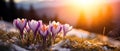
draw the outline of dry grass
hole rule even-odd
[[[67,44],[63,45],[63,47],[68,48],[72,49],[70,50],[73,51],[120,51],[120,48],[114,47],[113,47],[107,42],[99,41],[97,38],[93,39],[89,39],[85,38],[87,39],[83,38],[79,38],[75,36],[68,36],[65,38],[70,40],[70,43],[65,43]],[[106,48],[107,48],[107,50],[103,49]]]
[[[113,47],[108,43],[110,42],[104,42],[97,39],[97,37],[93,39],[81,38],[74,36],[65,36],[67,37],[63,40],[67,40],[68,38],[69,42],[70,43],[66,43],[61,47],[66,48],[70,48],[71,50],[72,51],[120,51],[120,48],[114,47]],[[35,40],[33,37],[33,33],[32,32],[28,33],[25,33],[25,35],[24,39],[21,39],[20,34],[16,32],[11,32],[7,33],[4,31],[0,30],[0,40],[2,40],[4,42],[16,44],[16,41],[11,38],[15,37],[20,40],[18,42],[17,40],[17,45],[21,46],[22,47],[27,49],[26,46],[28,46],[32,44],[36,45],[34,44],[40,44],[41,46],[42,42],[42,39],[40,35],[38,33]],[[49,35],[47,39],[46,45],[46,49],[50,47],[52,44],[51,40],[51,36]],[[55,44],[62,40],[63,38],[59,36],[58,35],[55,41]],[[107,48],[107,50],[103,49],[106,48]],[[33,50],[35,50],[34,48]]]

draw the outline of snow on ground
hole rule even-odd
[[[9,50],[9,51],[29,51],[23,48],[22,48],[19,46],[14,44],[10,44],[0,41],[0,46],[4,46],[5,47],[9,46],[9,48],[5,50]],[[9,49],[10,48],[10,49]]]
[[[77,36],[81,38],[87,38],[89,35],[91,33],[80,29],[72,29],[71,31],[67,33],[67,36],[73,36],[73,35]]]
[[[65,51],[70,51],[70,49],[68,48],[64,48],[60,47],[64,45],[62,44],[69,43],[70,43],[68,39],[67,40],[63,40],[56,44],[52,46],[52,50]]]
[[[25,49],[18,46],[14,44],[12,44],[11,47],[12,47],[11,51],[29,51]]]
[[[0,20],[0,29],[8,32],[18,32],[16,28],[14,27],[12,23],[7,22]]]

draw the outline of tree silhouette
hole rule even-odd
[[[50,20],[47,16],[48,15],[44,14],[41,16],[41,20],[42,19],[44,23],[49,23],[49,19]]]
[[[67,22],[64,20],[60,19],[59,15],[57,14],[55,14],[54,17],[53,21],[54,19],[54,21],[58,21],[62,24],[65,24]]]
[[[25,18],[25,11],[22,6],[21,6],[19,10],[18,11],[18,17],[21,18]]]
[[[54,21],[59,21],[59,19],[57,14],[55,14],[53,18]]]
[[[30,8],[30,10],[29,10],[27,15],[29,15],[25,17],[30,20],[32,19],[39,20],[40,19],[38,15],[37,16],[36,12],[33,7],[31,3]]]
[[[6,19],[10,19],[7,21],[11,21],[16,18],[17,18],[17,10],[14,0],[10,0],[9,3],[9,17]]]
[[[3,19],[8,20],[7,18],[8,16],[8,10],[5,0],[0,0],[0,17],[3,17]]]

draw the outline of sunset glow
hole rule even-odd
[[[74,6],[75,8],[78,8],[76,10],[78,10],[81,13],[81,15],[84,14],[85,19],[87,20],[88,26],[91,24],[92,21],[94,21],[95,22],[97,20],[98,22],[99,18],[106,16],[107,17],[109,16],[109,13],[111,13],[112,10],[111,10],[111,7],[109,7],[110,5],[107,0],[71,0],[70,2],[71,2],[71,5]],[[81,17],[81,16],[80,16]],[[82,16],[83,17],[83,16]],[[81,21],[81,20],[80,20]]]
[[[83,11],[86,15],[85,14],[86,18],[88,18],[89,19],[98,13],[95,12],[98,12],[101,6],[106,3],[105,0],[74,0],[70,2],[72,3],[71,4],[77,7],[78,9]],[[91,14],[91,12],[92,12],[92,13]]]

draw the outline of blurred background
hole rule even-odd
[[[21,18],[27,18],[29,20],[33,19],[38,20],[43,20],[44,23],[48,24],[50,20],[51,21],[54,21],[52,20],[58,21],[62,23],[67,23],[75,27],[75,28],[82,29],[92,32],[101,33],[103,33],[104,28],[106,34],[112,30],[114,30],[116,28],[120,27],[120,1],[118,0],[0,0],[0,19],[4,20],[5,21],[11,22],[14,20],[12,19]]]

